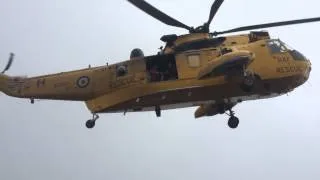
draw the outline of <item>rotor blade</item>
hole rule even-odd
[[[143,0],[128,0],[128,1],[141,10],[155,18],[164,23],[168,25],[182,28],[186,29],[190,31],[192,28],[176,20],[162,12],[145,1]]]
[[[215,36],[221,34],[237,32],[244,31],[259,29],[266,28],[282,26],[298,24],[307,23],[313,22],[320,21],[320,17],[315,17],[317,18],[312,18],[296,20],[286,21],[270,23],[254,25],[241,27],[228,30],[219,32],[216,32],[210,33]]]
[[[207,26],[209,26],[214,17],[222,4],[224,1],[225,0],[216,0],[212,5],[209,17],[207,24]]]

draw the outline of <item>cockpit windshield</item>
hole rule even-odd
[[[280,53],[287,52],[292,50],[292,48],[291,48],[287,45],[286,44],[279,40],[270,40],[267,42],[269,49],[270,49],[272,53]]]
[[[275,40],[271,40],[267,41],[268,48],[269,48],[272,54],[282,53],[287,52],[291,55],[294,60],[305,61],[308,59],[302,54],[296,50],[287,45],[283,42],[277,39],[273,39]]]

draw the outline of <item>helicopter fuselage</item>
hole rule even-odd
[[[253,42],[250,42],[249,36],[242,35],[220,39],[203,39],[177,44],[170,51],[166,49],[157,55],[138,58],[129,60],[115,64],[61,73],[30,78],[22,77],[12,77],[0,74],[0,90],[8,95],[22,98],[37,99],[65,100],[84,101],[91,112],[96,113],[129,112],[146,111],[153,110],[157,107],[164,109],[198,106],[209,103],[235,103],[250,100],[275,97],[289,92],[301,85],[308,79],[311,68],[311,62],[297,51],[289,48],[279,40],[267,39],[257,39]],[[214,68],[225,55],[242,51],[251,52],[252,60],[241,73],[250,72],[256,77],[254,89],[245,92],[239,85],[238,75],[230,80],[227,73],[213,74],[208,73],[207,78],[199,78],[199,73],[203,73],[204,69],[210,65]]]

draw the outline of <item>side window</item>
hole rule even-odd
[[[200,55],[198,54],[191,54],[193,55],[188,55],[187,58],[189,67],[193,68],[200,67]]]
[[[119,65],[116,65],[116,75],[117,77],[121,77],[127,75],[128,73],[128,69],[127,65],[123,64]]]

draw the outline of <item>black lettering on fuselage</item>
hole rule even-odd
[[[287,67],[280,67],[276,68],[276,72],[279,73],[298,73],[296,72],[300,73],[303,72],[303,68],[298,66],[289,66]]]
[[[273,58],[277,60],[278,63],[286,63],[290,61],[290,57],[289,57],[285,55],[281,55],[277,56],[273,56]]]

